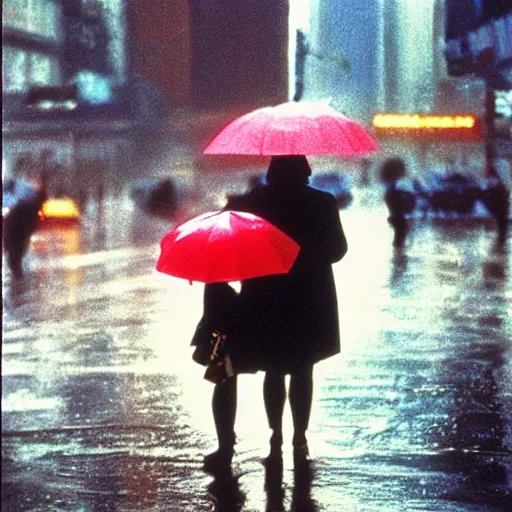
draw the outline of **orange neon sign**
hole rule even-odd
[[[374,116],[372,126],[379,132],[383,134],[405,134],[422,136],[431,135],[442,137],[446,135],[452,138],[481,138],[481,124],[478,118],[471,114],[452,114],[448,115],[426,114],[392,114],[382,113]]]

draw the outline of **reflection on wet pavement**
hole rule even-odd
[[[170,227],[156,219],[133,217],[128,210],[118,222],[107,209],[103,226],[85,225],[76,230],[38,232],[28,264],[30,271],[23,282],[13,283],[3,269],[2,504],[5,511],[213,511],[487,512],[512,510],[512,366],[511,362],[512,306],[510,253],[493,250],[493,233],[478,224],[458,230],[418,221],[409,246],[402,251],[393,251],[385,214],[379,208],[360,210],[356,206],[340,214],[351,246],[347,258],[335,266],[341,322],[342,354],[315,367],[315,400],[309,435],[314,464],[309,472],[294,472],[291,450],[291,418],[286,409],[283,468],[265,467],[261,461],[267,452],[269,435],[263,410],[262,375],[240,377],[237,425],[238,442],[232,473],[212,476],[201,471],[202,456],[216,447],[210,410],[211,384],[202,379],[203,368],[191,362],[189,341],[201,313],[202,286],[159,275],[154,271],[159,237]]]

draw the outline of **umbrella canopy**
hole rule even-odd
[[[204,154],[231,155],[323,155],[360,156],[377,150],[378,146],[363,126],[323,103],[305,102],[288,102],[272,107],[260,108],[235,119],[222,129],[204,150]]]
[[[266,220],[249,213],[234,211],[223,211],[203,214],[184,223],[165,235],[161,241],[161,253],[156,266],[157,271],[173,276],[206,283],[237,281],[262,276],[289,272],[299,252],[299,246],[292,239]]]

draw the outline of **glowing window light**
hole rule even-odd
[[[475,116],[469,115],[431,115],[409,114],[376,114],[373,120],[373,127],[381,129],[410,129],[414,130],[431,129],[441,130],[445,129],[456,130],[463,129],[471,129],[475,128],[476,122]]]

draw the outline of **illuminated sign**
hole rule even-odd
[[[373,126],[376,131],[383,135],[403,135],[434,138],[443,138],[445,137],[458,139],[478,139],[482,138],[481,123],[478,118],[470,114],[436,115],[438,114],[376,114],[373,120]]]

